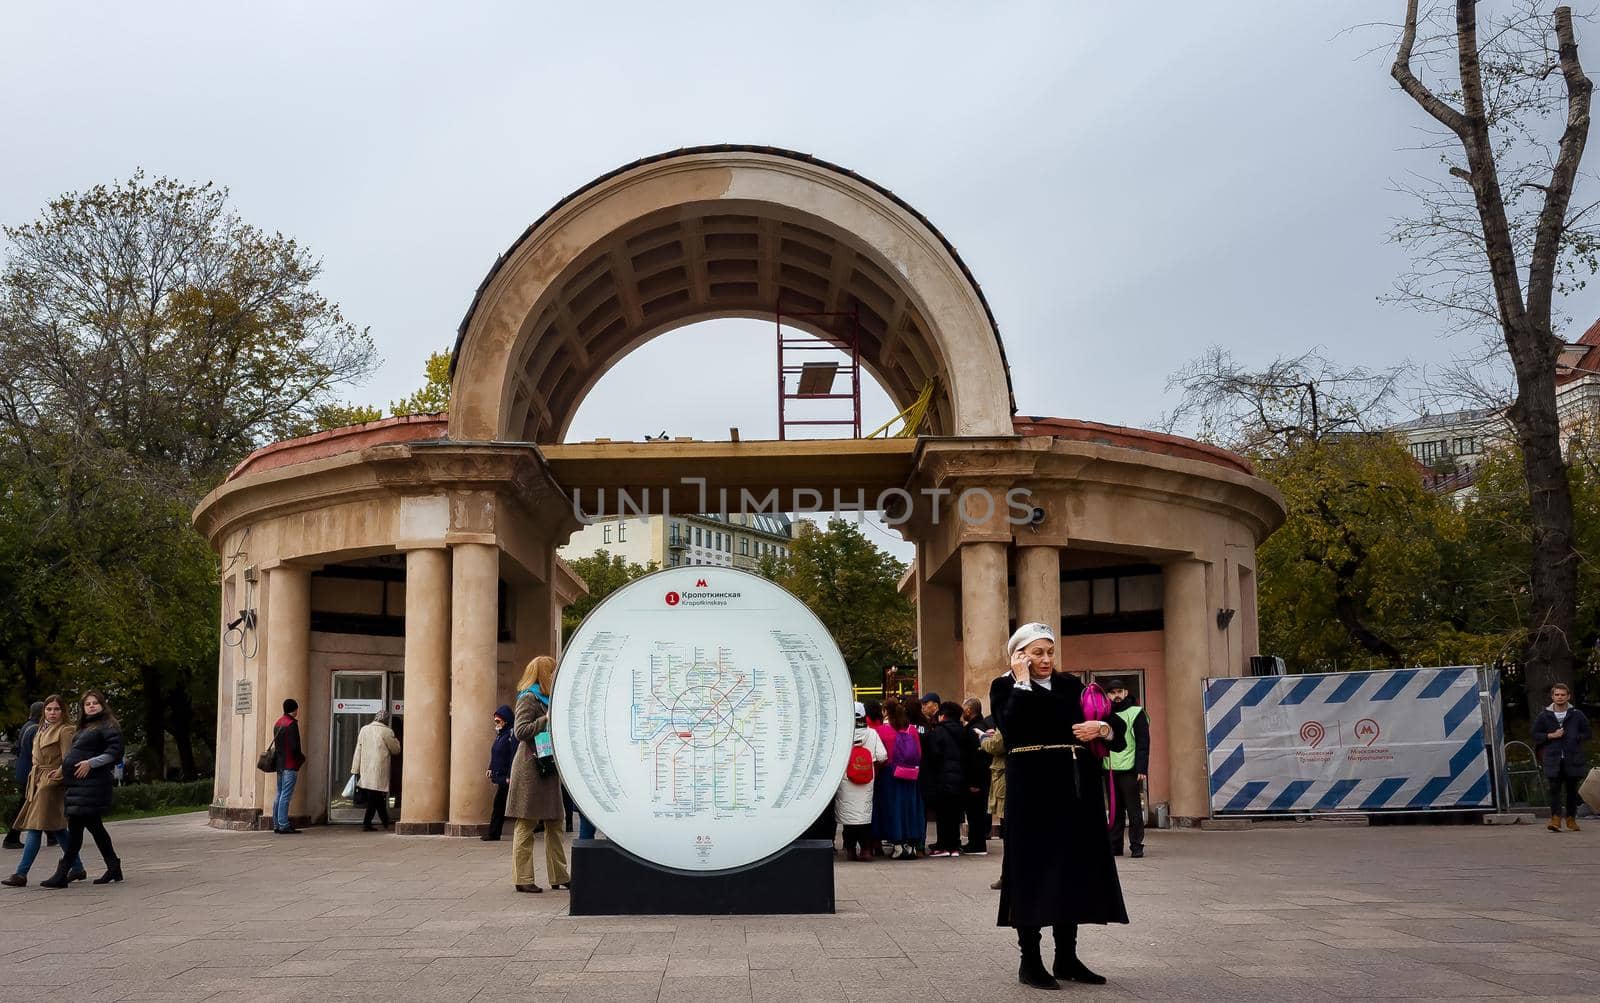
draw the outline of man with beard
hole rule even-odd
[[[1109,683],[1107,694],[1112,703],[1115,714],[1126,723],[1129,740],[1125,748],[1106,757],[1104,764],[1110,776],[1114,794],[1113,819],[1110,836],[1113,855],[1123,856],[1124,829],[1128,831],[1130,856],[1142,859],[1145,819],[1141,797],[1142,785],[1147,780],[1150,740],[1148,715],[1142,707],[1131,699],[1126,680],[1118,679]]]

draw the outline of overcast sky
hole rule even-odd
[[[1376,302],[1405,261],[1385,240],[1390,218],[1405,207],[1387,186],[1408,169],[1437,170],[1428,157],[1406,152],[1423,117],[1389,82],[1386,56],[1362,56],[1384,33],[1340,34],[1350,24],[1397,17],[1402,1],[1333,3],[758,4],[263,4],[26,4],[5,0],[0,25],[0,220],[26,222],[55,194],[126,176],[134,170],[226,184],[246,220],[299,238],[323,258],[322,290],[373,333],[386,364],[352,399],[385,402],[415,387],[427,352],[445,347],[494,257],[556,200],[623,162],[681,146],[725,142],[769,144],[812,153],[885,184],[929,217],[957,247],[992,303],[1010,357],[1020,411],[1146,425],[1172,405],[1162,389],[1168,373],[1215,341],[1252,361],[1321,344],[1340,363],[1435,362],[1464,347],[1439,338],[1437,320]],[[633,354],[597,385],[571,436],[672,434],[770,436],[774,427],[770,325],[720,321],[678,331]],[[1567,304],[1578,319],[1597,315],[1600,296]],[[869,394],[869,423],[890,411],[882,393]]]

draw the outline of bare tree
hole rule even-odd
[[[1573,508],[1555,396],[1556,363],[1563,345],[1553,313],[1557,297],[1580,287],[1596,267],[1597,234],[1590,219],[1596,204],[1573,204],[1589,127],[1592,84],[1582,69],[1571,8],[1543,9],[1538,0],[1520,0],[1480,27],[1477,0],[1458,0],[1419,12],[1418,0],[1409,0],[1390,75],[1438,126],[1426,148],[1437,150],[1447,178],[1417,181],[1405,187],[1419,200],[1422,211],[1398,224],[1393,237],[1413,251],[1416,267],[1398,282],[1399,297],[1419,309],[1441,311],[1457,328],[1495,331],[1511,364],[1515,387],[1506,415],[1521,449],[1531,511],[1530,619],[1524,669],[1530,695],[1572,677],[1578,555],[1574,547]]]
[[[1336,367],[1317,348],[1295,356],[1277,357],[1261,370],[1248,369],[1220,346],[1211,346],[1200,356],[1169,376],[1166,390],[1181,392],[1177,406],[1162,418],[1163,427],[1171,431],[1188,431],[1255,458],[1279,457],[1297,447],[1346,434],[1377,431],[1385,426],[1392,413],[1404,366],[1378,370]]]

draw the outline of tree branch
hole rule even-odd
[[[1459,136],[1465,136],[1467,125],[1465,116],[1436,95],[1416,77],[1411,68],[1411,58],[1416,39],[1418,22],[1418,0],[1408,0],[1404,27],[1391,72],[1392,76],[1403,90],[1429,114]]]

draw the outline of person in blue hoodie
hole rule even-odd
[[[495,735],[491,749],[487,777],[496,788],[489,831],[480,838],[484,841],[497,841],[501,839],[505,818],[510,773],[518,742],[511,726],[515,716],[509,705],[502,705],[496,710],[493,720]]]

